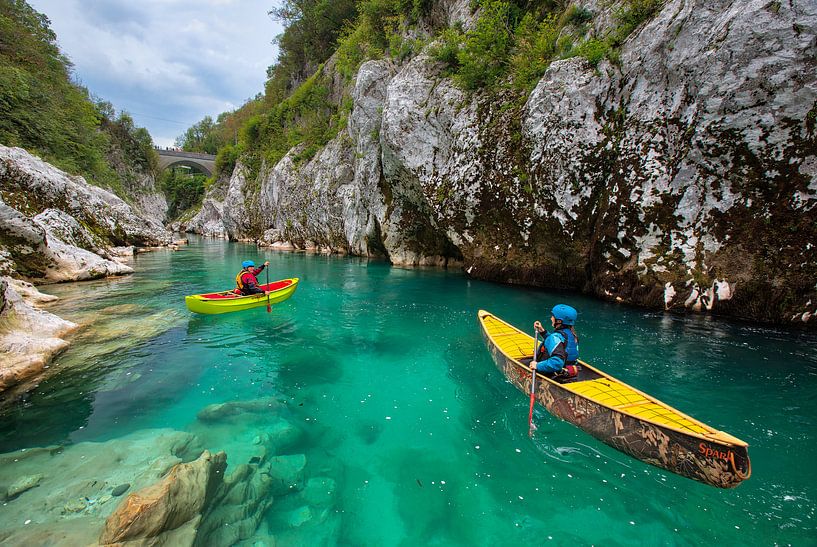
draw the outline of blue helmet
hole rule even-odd
[[[246,260],[242,262],[242,266],[243,268],[254,267],[255,265],[256,264],[252,261],[250,260]]]
[[[551,312],[554,318],[560,321],[565,325],[570,326],[574,325],[577,318],[577,310],[569,305],[562,304],[558,304],[553,307]]]

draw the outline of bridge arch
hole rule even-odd
[[[155,150],[159,156],[159,168],[162,170],[178,165],[190,167],[204,172],[208,176],[212,176],[215,166],[215,156],[213,155],[190,152],[171,150],[157,149]]]

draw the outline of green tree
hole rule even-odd
[[[101,101],[94,103],[87,90],[71,81],[71,63],[59,50],[48,18],[35,10],[23,0],[0,0],[0,144],[22,147],[70,173],[84,175],[89,182],[121,191],[121,180],[108,159],[112,144],[112,135],[106,130],[116,125],[112,104]],[[152,143],[146,131],[137,131],[130,119],[130,125],[125,131],[138,140],[140,145],[134,148],[141,162],[150,164]]]
[[[162,176],[160,185],[167,199],[168,205],[168,219],[173,220],[179,218],[184,212],[201,203],[205,189],[206,175],[193,171],[189,168],[177,167],[165,170]]]

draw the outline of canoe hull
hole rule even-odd
[[[188,309],[193,312],[203,314],[219,314],[246,310],[267,305],[268,301],[267,295],[255,295],[232,298],[208,298],[204,295],[185,296],[185,302]],[[279,303],[291,297],[297,289],[299,278],[292,278],[287,286],[273,291],[269,294],[269,304],[271,305]],[[262,288],[267,286],[262,284]]]
[[[733,488],[749,476],[750,467],[747,447],[708,440],[640,419],[597,403],[567,390],[560,384],[538,374],[535,389],[535,399],[552,414],[575,425],[602,442],[641,461],[697,481],[721,488]],[[483,328],[483,337],[496,365],[511,383],[524,393],[530,394],[531,374],[529,369],[518,361],[507,356],[500,350]]]

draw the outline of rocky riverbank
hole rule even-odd
[[[54,299],[37,291],[30,282],[39,284],[96,279],[133,273],[130,261],[138,250],[174,245],[171,234],[155,221],[141,217],[124,201],[106,190],[90,185],[81,177],[71,176],[23,150],[0,145],[0,277],[0,358],[0,391],[32,381],[42,375],[50,358],[67,346],[66,335],[78,327],[36,307]]]
[[[78,328],[77,324],[62,319],[53,314],[36,308],[35,305],[50,302],[57,299],[41,293],[28,283],[6,277],[0,277],[0,392],[39,377],[44,371],[51,357],[68,346],[65,336]]]

